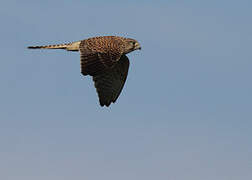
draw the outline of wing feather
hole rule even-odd
[[[115,41],[115,37],[96,37],[98,38],[93,38],[82,41],[81,41],[80,45],[81,71],[83,75],[89,75],[93,76],[99,74],[112,67],[120,58],[123,52],[122,51],[122,39],[116,40]]]
[[[129,61],[126,55],[122,55],[118,62],[110,69],[103,73],[98,75],[93,76],[94,85],[95,85],[99,97],[100,105],[102,106],[107,105],[105,106],[109,106],[112,102],[115,103],[121,92],[126,81],[129,67]]]

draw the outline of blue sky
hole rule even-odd
[[[68,179],[81,180],[85,179],[94,180],[137,180],[141,179],[188,180],[247,180],[252,178],[252,110],[251,58],[252,30],[252,2],[244,0],[238,1],[160,1],[88,1],[21,1],[7,0],[1,2],[0,11],[1,29],[0,27],[1,49],[0,72],[1,91],[0,98],[0,170],[0,179],[11,180],[57,180]],[[97,95],[91,78],[81,76],[80,71],[79,54],[60,50],[42,51],[32,51],[25,48],[30,45],[40,45],[60,43],[79,40],[98,35],[119,35],[137,39],[142,44],[142,50],[129,54],[131,64],[126,84],[117,102],[108,108],[99,107]]]

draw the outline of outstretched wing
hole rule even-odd
[[[103,73],[98,75],[93,76],[93,80],[99,97],[100,105],[103,106],[105,105],[108,106],[113,102],[113,103],[116,101],[120,94],[125,83],[127,77],[129,66],[129,60],[127,56],[126,55],[122,55],[118,62],[110,69]]]

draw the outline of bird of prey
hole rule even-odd
[[[126,80],[128,72],[129,64],[129,58],[125,55],[135,50],[140,50],[141,48],[140,44],[135,40],[130,38],[126,38],[117,36],[101,36],[99,37],[94,37],[70,43],[64,44],[51,45],[41,46],[29,46],[28,49],[64,49],[70,51],[80,51],[81,72],[84,76],[89,75],[93,77],[94,84],[99,97],[99,101],[101,106],[109,106],[112,102],[115,103],[121,92]]]

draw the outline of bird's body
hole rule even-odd
[[[100,105],[103,106],[105,105],[108,106],[116,101],[123,87],[127,77],[129,65],[129,61],[126,54],[138,49],[141,49],[140,44],[134,39],[115,36],[101,36],[99,37],[95,37],[83,40],[65,44],[52,45],[42,46],[31,46],[27,48],[32,49],[64,49],[70,51],[80,51],[81,67],[81,72],[84,76],[88,75],[92,76],[99,97]]]

